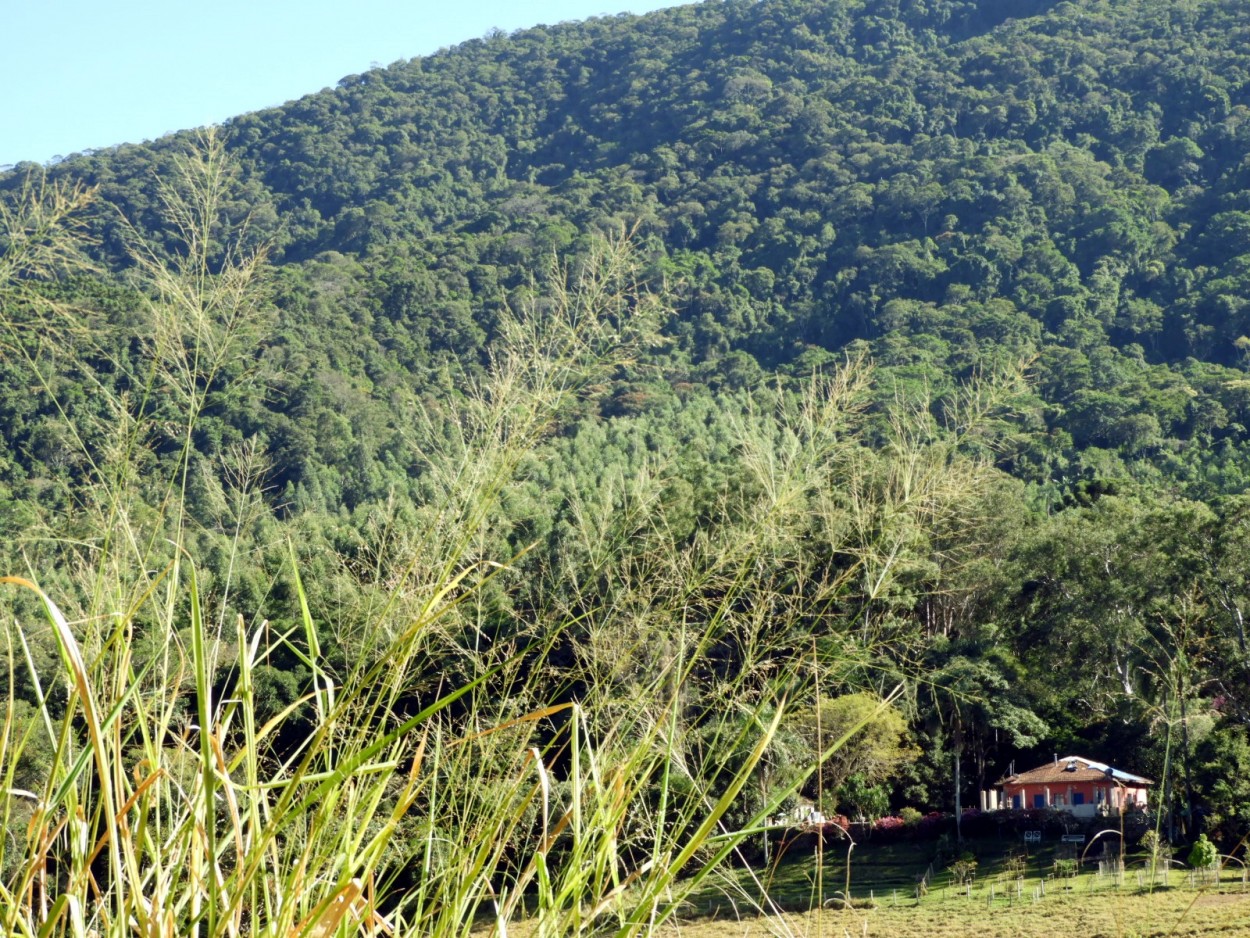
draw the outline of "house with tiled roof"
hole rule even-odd
[[[1051,808],[1084,817],[1145,809],[1151,780],[1081,756],[1067,756],[1030,770],[1009,775],[997,782],[1002,791],[1000,803],[1004,808],[1018,809]]]

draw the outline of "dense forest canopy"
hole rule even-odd
[[[565,308],[583,272],[624,264],[606,279],[620,304],[599,309],[618,345],[519,456],[470,554],[506,565],[447,632],[439,671],[413,675],[411,692],[488,667],[488,647],[522,648],[554,621],[571,622],[544,661],[553,694],[574,700],[594,680],[625,697],[648,682],[646,661],[625,668],[622,650],[664,649],[677,625],[664,611],[732,610],[698,685],[711,700],[726,673],[768,675],[778,659],[817,655],[829,698],[903,686],[911,757],[835,779],[834,808],[952,806],[952,757],[963,767],[964,805],[1017,761],[1073,750],[1154,775],[1191,832],[1195,810],[1234,842],[1250,826],[1250,663],[1244,627],[1250,567],[1250,8],[1233,0],[712,0],[639,17],[620,16],[500,34],[352,77],[316,95],[227,122],[207,144],[222,150],[202,230],[189,223],[196,133],[74,156],[46,169],[22,164],[0,177],[0,194],[13,206],[43,185],[91,187],[77,218],[86,257],[19,271],[0,341],[0,511],[4,564],[89,601],[75,574],[97,552],[102,490],[125,475],[136,523],[168,537],[156,507],[178,490],[186,505],[185,543],[220,614],[291,619],[297,599],[286,562],[295,551],[311,604],[345,663],[376,641],[361,626],[437,543],[452,465],[468,465],[475,403],[524,313]],[[197,250],[204,279],[254,271],[262,291],[232,307],[228,282],[198,323],[160,313]],[[294,654],[265,672],[273,711],[297,698],[311,676]],[[755,579],[693,574],[711,556],[730,557]],[[691,565],[676,586],[654,576],[667,560]],[[125,474],[114,431],[132,427]]]

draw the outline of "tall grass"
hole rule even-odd
[[[191,440],[208,389],[232,374],[265,317],[261,254],[233,249],[221,230],[226,172],[221,144],[211,138],[161,191],[181,247],[171,255],[136,243],[151,324],[147,371],[131,376],[136,396],[107,402],[116,419],[104,452],[84,442],[91,535],[60,542],[69,586],[55,599],[31,576],[0,577],[14,625],[7,629],[8,702],[0,735],[5,837],[0,843],[0,934],[26,936],[461,935],[485,926],[505,935],[521,921],[541,935],[648,933],[668,918],[804,779],[800,771],[741,809],[743,791],[757,781],[790,708],[811,682],[800,665],[784,660],[721,683],[716,704],[698,703],[690,685],[728,629],[759,630],[739,601],[769,587],[752,579],[760,557],[775,552],[797,506],[803,460],[822,456],[798,446],[778,465],[762,443],[754,448],[767,496],[739,524],[683,550],[658,542],[644,564],[670,563],[666,577],[630,576],[596,608],[550,613],[528,643],[482,653],[458,687],[413,683],[438,672],[446,643],[482,591],[508,572],[510,560],[486,551],[502,493],[571,401],[651,340],[657,299],[639,286],[626,240],[606,239],[578,269],[557,268],[531,303],[505,318],[490,371],[452,422],[464,430],[427,457],[432,490],[422,530],[399,541],[387,563],[387,599],[371,609],[348,663],[333,667],[302,584],[296,550],[286,571],[299,607],[290,629],[225,617],[228,582],[213,603],[202,590],[187,540]],[[616,689],[590,682],[576,697],[540,678],[564,629],[618,630],[621,609],[633,609],[667,631],[666,653],[635,673],[625,702]],[[84,194],[51,189],[4,216],[9,235],[0,268],[8,334],[22,348],[17,309],[30,313],[28,284],[75,260],[64,233]],[[297,657],[310,675],[306,694],[263,722],[257,719],[258,674],[279,653]],[[133,465],[147,444],[145,425],[158,408],[181,453],[164,480],[153,486]],[[828,441],[853,383],[841,382],[817,415],[807,401],[808,443]],[[47,754],[38,786],[23,789],[17,773],[39,753]],[[17,684],[34,688],[33,718],[22,719]],[[66,311],[50,303],[39,312],[49,322]],[[35,353],[27,360],[36,378],[45,379]],[[260,476],[246,468],[243,489]]]
[[[671,918],[863,724],[796,756],[794,721],[829,686],[871,669],[883,691],[897,680],[871,660],[884,628],[873,604],[888,592],[915,538],[953,523],[987,478],[985,463],[958,457],[961,425],[949,443],[927,428],[928,412],[899,410],[886,458],[859,444],[868,367],[860,361],[778,400],[769,421],[745,416],[737,436],[749,490],[725,497],[717,523],[687,538],[673,535],[656,494],[663,471],[620,481],[619,497],[573,505],[582,558],[550,574],[570,585],[496,645],[474,632],[481,605],[514,587],[518,560],[503,551],[506,498],[569,407],[656,342],[663,302],[642,285],[627,237],[605,237],[575,267],[556,265],[517,309],[504,311],[486,375],[449,411],[416,414],[427,496],[411,529],[388,531],[371,571],[376,589],[347,621],[321,621],[305,589],[298,545],[281,573],[295,607],[272,612],[285,626],[227,615],[233,569],[264,478],[254,446],[238,449],[228,471],[233,535],[225,580],[205,590],[191,545],[192,440],[209,392],[247,378],[249,355],[268,320],[262,250],[244,250],[226,219],[230,174],[221,144],[210,135],[160,190],[178,249],[150,247],[133,231],[134,270],[146,296],[147,344],[128,396],[105,400],[96,445],[79,439],[85,479],[74,499],[86,508],[74,536],[53,530],[33,574],[6,577],[8,700],[0,733],[5,838],[0,844],[0,934],[24,936],[463,935],[480,928],[553,935],[649,933]],[[8,210],[0,276],[4,328],[42,388],[53,389],[32,334],[77,328],[76,343],[95,339],[31,286],[79,262],[66,233],[85,193],[32,190],[23,208]],[[261,704],[272,662],[297,659],[309,677],[302,696],[273,713]],[[814,654],[811,625],[829,621],[849,588],[864,597],[832,640],[833,656]],[[179,452],[159,477],[138,467],[155,427]],[[989,396],[955,408],[973,427]]]

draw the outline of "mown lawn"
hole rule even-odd
[[[851,897],[858,902],[871,898],[876,907],[841,911],[822,907],[815,897],[831,898],[846,885],[845,848],[827,850],[819,878],[814,854],[787,857],[769,872],[738,870],[722,882],[723,893],[705,891],[694,897],[682,921],[669,930],[688,938],[712,938],[724,935],[877,936],[884,938],[1033,938],[1037,936],[1078,936],[1082,938],[1140,938],[1169,936],[1250,935],[1250,886],[1243,884],[1241,868],[1225,870],[1219,882],[1191,883],[1187,873],[1172,871],[1169,885],[1149,888],[1141,860],[1130,855],[1121,885],[1111,875],[1100,875],[1093,854],[1076,877],[1055,879],[1053,861],[1060,848],[1053,844],[1032,849],[1023,878],[1003,871],[1003,860],[1014,847],[999,840],[968,843],[978,862],[977,875],[970,888],[954,886],[945,870],[936,868],[928,893],[917,900],[914,885],[933,859],[933,844],[862,845],[852,853]],[[759,914],[756,904],[771,909],[771,914]],[[763,885],[769,899],[758,902]]]
[[[759,916],[701,918],[664,928],[662,933],[690,938],[718,938],[722,936],[814,936],[904,938],[1049,938],[1054,935],[1075,938],[1163,938],[1167,936],[1250,936],[1250,894],[1169,892],[1049,896],[1037,904],[987,906],[983,900],[961,903],[944,900],[883,906],[874,910],[830,911]]]

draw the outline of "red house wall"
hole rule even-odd
[[[1028,784],[1024,785],[1008,783],[1003,786],[1006,807],[1030,809],[1039,806],[1035,799],[1040,795],[1043,799],[1043,806],[1064,808],[1105,804],[1117,810],[1123,805],[1147,805],[1147,790],[1143,787],[1127,785],[1121,786],[1111,782],[1087,782],[1077,781],[1072,783]],[[1014,800],[1016,796],[1021,796],[1019,806]]]

